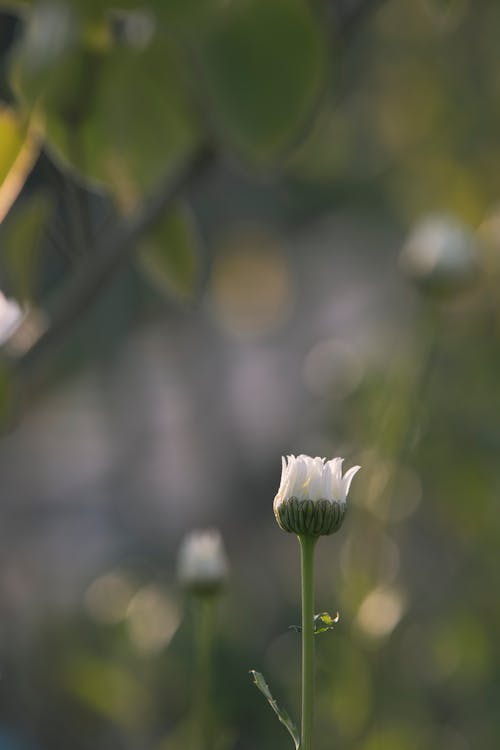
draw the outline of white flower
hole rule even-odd
[[[342,476],[342,458],[335,458],[328,461],[324,458],[301,455],[297,456],[282,457],[282,472],[280,486],[273,505],[275,515],[280,527],[286,531],[314,536],[327,535],[337,531],[341,524],[345,515],[346,501],[352,479],[361,466],[353,466]]]
[[[217,529],[208,529],[204,530],[196,530],[187,535],[180,548],[178,559],[178,578],[181,584],[196,593],[213,593],[224,583],[228,572],[228,564],[221,535]]]
[[[0,291],[0,346],[6,342],[20,325],[26,316],[27,312],[18,304],[16,300],[6,298],[4,294]]]
[[[345,503],[352,479],[361,467],[356,465],[350,469],[342,477],[342,464],[344,459],[338,457],[328,461],[324,458],[301,455],[297,457],[292,455],[282,458],[282,471],[280,487],[276,496],[275,505],[283,499],[294,497],[300,500],[317,500],[324,499],[334,502]]]

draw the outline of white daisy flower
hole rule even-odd
[[[344,459],[338,457],[328,461],[324,458],[301,455],[297,457],[291,455],[282,458],[282,472],[280,486],[273,505],[275,515],[278,523],[283,530],[293,533],[313,536],[330,535],[339,529],[345,515],[347,495],[353,478],[361,466],[353,466],[342,476],[342,464]]]

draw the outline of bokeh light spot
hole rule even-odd
[[[370,592],[363,601],[357,614],[356,623],[363,633],[372,638],[381,638],[389,635],[394,629],[402,618],[405,608],[404,600],[402,594],[394,588],[387,588],[379,587]]]
[[[159,651],[168,644],[178,628],[181,620],[179,609],[175,601],[156,585],[150,584],[140,589],[135,595],[130,603],[127,613],[130,637],[137,649],[147,655],[151,655]]]
[[[362,364],[355,350],[345,341],[334,339],[330,339],[315,344],[308,354],[304,362],[303,375],[306,386],[315,395],[324,397],[325,396],[340,400],[348,396],[354,391],[361,381],[363,373]]]
[[[115,571],[101,576],[90,585],[85,593],[84,604],[89,615],[98,622],[105,624],[117,624],[125,618],[129,604],[133,594],[133,585],[123,572]]]
[[[268,334],[280,327],[288,318],[292,304],[292,288],[290,271],[286,256],[277,239],[264,231],[253,227],[244,227],[233,231],[223,242],[214,265],[210,293],[210,301],[214,316],[218,323],[225,332],[236,338],[253,338]]]

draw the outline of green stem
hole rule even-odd
[[[80,262],[84,259],[88,248],[88,230],[87,217],[83,207],[85,198],[81,193],[79,188],[73,181],[72,177],[67,177],[65,196],[72,243],[75,252]]]
[[[312,750],[313,721],[314,707],[314,580],[314,550],[317,539],[311,536],[299,535],[299,540],[301,547],[302,611],[302,717],[300,750]]]
[[[199,595],[197,599],[197,667],[195,687],[195,721],[196,747],[200,750],[213,750],[212,700],[212,664],[214,632],[215,597],[211,595]]]

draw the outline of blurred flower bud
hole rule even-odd
[[[402,272],[419,287],[424,291],[438,293],[451,293],[469,286],[476,277],[478,266],[474,236],[471,230],[450,216],[436,214],[427,216],[415,224],[401,251],[399,262]]]
[[[183,587],[195,594],[202,595],[213,594],[217,592],[225,582],[228,574],[228,564],[221,535],[217,529],[208,529],[204,530],[195,530],[186,536],[181,546],[178,557],[178,579]]]
[[[282,473],[280,486],[273,505],[277,522],[284,531],[301,535],[311,536],[330,535],[339,529],[344,519],[346,508],[346,501],[352,479],[361,467],[355,465],[342,476],[342,458],[335,458],[329,461],[324,458],[301,455],[297,456],[282,457]]]
[[[0,294],[0,347],[6,342],[18,328],[23,321],[27,314],[27,310],[22,308],[15,299],[7,299],[1,291]]]

